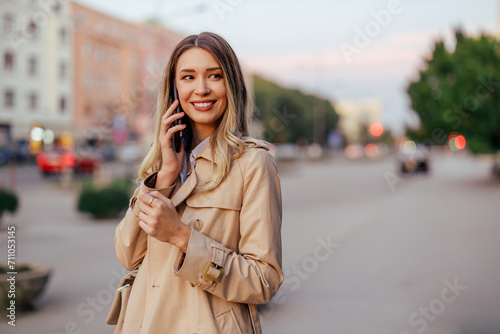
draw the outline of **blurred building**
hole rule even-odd
[[[69,0],[45,1],[23,0],[1,0],[0,5],[0,116],[0,149],[14,142],[30,142],[30,131],[35,126],[40,148],[44,139],[51,138],[80,142],[85,141],[110,140],[119,145],[151,132],[151,113],[156,103],[157,92],[165,66],[174,47],[184,37],[154,22],[133,23],[124,21]]]
[[[153,116],[156,106],[158,91],[166,65],[174,48],[185,36],[169,30],[153,20],[143,22],[138,24],[139,60],[140,65],[139,70],[139,84],[133,92],[133,102],[138,107],[138,112],[132,121],[134,130],[148,142],[149,136],[153,134],[152,125],[154,123]]]
[[[38,126],[51,131],[57,136],[72,124],[73,92],[71,84],[73,70],[72,51],[72,25],[69,2],[64,0],[47,2],[24,0],[15,1],[0,1],[0,17],[1,23],[0,54],[1,58],[0,77],[0,140],[7,141],[28,141],[31,127]]]
[[[73,2],[72,7],[72,14],[75,22],[74,35],[74,97],[75,101],[74,112],[74,124],[75,136],[77,140],[105,140],[114,138],[119,144],[127,139],[129,129],[123,120],[134,116],[137,111],[137,106],[133,99],[132,94],[139,85],[139,32],[135,24],[129,23]]]
[[[346,100],[337,102],[334,107],[340,117],[338,125],[339,130],[345,137],[347,143],[350,144],[362,142],[368,135],[368,130],[371,124],[375,122],[380,122],[381,118],[382,106],[380,101],[376,100],[368,100],[348,101]]]

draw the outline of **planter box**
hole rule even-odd
[[[11,300],[15,300],[15,304],[16,310],[28,310],[33,309],[33,303],[36,299],[43,291],[47,283],[51,273],[51,269],[42,265],[30,263],[18,263],[16,267],[17,274],[13,275],[4,273],[8,265],[4,264],[0,264],[0,308],[4,310],[9,306]],[[15,275],[15,297],[9,299],[9,294],[11,290],[11,282],[6,280]]]

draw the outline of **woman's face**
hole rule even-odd
[[[175,79],[176,84],[182,109],[188,115],[192,122],[195,129],[214,130],[216,122],[223,114],[227,106],[226,88],[222,69],[220,65],[210,52],[200,48],[192,48],[182,53],[178,60]]]

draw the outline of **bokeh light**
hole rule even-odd
[[[456,137],[452,137],[449,141],[448,143],[450,150],[454,151],[458,151],[458,149],[455,144],[455,141]]]
[[[464,149],[466,145],[466,140],[464,136],[462,135],[457,135],[453,134],[448,137],[448,145],[451,151],[458,151]]]
[[[360,145],[347,145],[344,151],[345,155],[348,159],[358,159],[362,157],[363,155],[363,147]]]
[[[383,128],[382,124],[378,122],[374,122],[370,127],[370,132],[372,136],[378,137],[382,135],[384,131]]]
[[[53,131],[49,129],[46,129],[44,133],[43,140],[44,144],[49,145],[53,143],[54,141],[55,135]]]
[[[73,135],[68,131],[64,131],[61,135],[60,140],[60,144],[63,149],[72,149],[74,146],[74,142]]]
[[[411,155],[415,153],[417,149],[416,144],[414,141],[407,141],[403,143],[401,147],[401,151],[405,154]]]
[[[460,136],[455,137],[455,139],[454,143],[457,148],[457,149],[461,150],[465,148],[466,144],[466,141],[464,136],[462,135],[458,135]]]
[[[38,142],[42,141],[44,137],[44,130],[40,127],[33,127],[31,130],[30,134],[31,140]]]
[[[376,144],[372,143],[371,143],[367,145],[366,145],[365,149],[365,153],[367,157],[373,158],[377,156],[378,154],[378,147]]]

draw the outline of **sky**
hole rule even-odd
[[[204,31],[211,31],[222,35],[230,42],[243,65],[250,72],[261,75],[286,87],[300,89],[306,93],[316,94],[335,102],[340,101],[379,100],[382,106],[382,123],[398,135],[402,134],[406,124],[417,124],[416,118],[410,107],[410,102],[405,91],[409,82],[417,78],[419,70],[423,68],[423,58],[429,55],[435,40],[443,39],[453,48],[453,29],[460,26],[470,35],[499,33],[500,0],[285,0],[186,0],[182,1],[164,0],[77,0],[82,4],[120,18],[134,22],[154,17],[168,27],[187,35]]]

